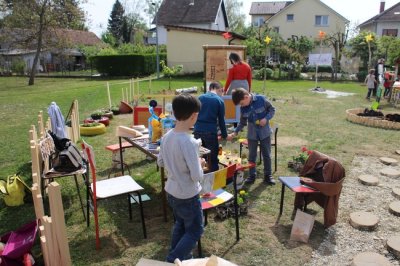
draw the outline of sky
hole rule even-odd
[[[320,0],[324,3],[350,21],[351,25],[357,24],[357,25],[369,19],[378,14],[381,0]],[[106,30],[109,17],[115,0],[89,0],[83,6],[88,15],[89,25],[89,30],[93,32],[100,37],[101,33]],[[242,0],[243,4],[243,10],[247,17],[247,23],[250,23],[250,16],[248,15],[252,0]],[[385,9],[390,8],[400,0],[385,0]],[[254,2],[261,2],[264,0],[254,0]]]

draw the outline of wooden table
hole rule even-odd
[[[149,139],[141,137],[140,138],[119,137],[119,142],[122,146],[122,138],[126,141],[133,145],[132,146],[145,154],[155,160],[157,160],[159,150],[157,149],[159,145],[152,143],[149,144]],[[165,175],[164,167],[160,167],[161,189],[163,209],[164,221],[167,222],[167,200],[166,193],[164,188],[165,186],[165,182],[167,179]],[[201,146],[200,151],[200,156],[202,156],[210,154],[210,150],[209,150]],[[121,163],[122,174],[124,174],[124,169],[123,156],[122,149],[120,149],[120,153]]]

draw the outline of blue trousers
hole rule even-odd
[[[218,137],[216,133],[206,132],[194,132],[194,137],[197,139],[201,139],[202,141],[202,146],[210,150],[211,151],[210,156],[211,165],[209,165],[209,169],[211,172],[216,171],[219,169],[218,161],[218,152],[219,146],[218,141]]]
[[[204,231],[203,220],[203,213],[200,202],[199,195],[193,197],[188,199],[178,199],[167,193],[168,197],[168,202],[173,211],[173,213],[175,220],[172,233],[171,246],[166,260],[173,263],[176,258],[180,260],[191,259],[191,252],[200,238]]]
[[[270,136],[262,140],[252,140],[248,139],[248,146],[249,152],[248,161],[256,164],[258,143],[260,143],[260,146],[262,157],[264,169],[264,178],[272,176],[271,163],[271,138]],[[254,168],[250,168],[249,173],[249,177],[251,178],[255,178],[256,176],[256,169]]]

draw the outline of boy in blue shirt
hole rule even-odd
[[[204,159],[199,159],[199,146],[198,141],[193,138],[190,133],[190,129],[196,122],[201,105],[198,99],[189,94],[182,94],[175,97],[172,102],[173,113],[176,119],[176,123],[175,128],[167,132],[162,139],[160,150],[157,161],[158,165],[165,168],[168,178],[165,186],[168,202],[173,211],[175,221],[172,233],[171,246],[166,260],[173,263],[177,257],[180,261],[192,258],[191,252],[200,238],[203,232],[203,214],[199,196],[201,189],[200,181],[203,176]]]
[[[271,163],[271,130],[269,126],[269,122],[273,117],[275,113],[275,109],[265,96],[250,93],[244,89],[238,88],[233,91],[232,96],[233,104],[242,106],[240,108],[241,113],[240,122],[233,133],[229,134],[227,139],[232,140],[247,124],[248,128],[247,135],[249,152],[248,161],[254,163],[256,162],[258,142],[259,143],[263,159],[264,169],[264,182],[268,185],[275,185],[275,182],[272,176]],[[248,184],[254,183],[256,176],[256,169],[252,167],[249,171],[249,176],[244,182]]]
[[[194,138],[202,140],[202,146],[210,150],[210,164],[208,168],[210,172],[216,171],[219,169],[218,162],[218,152],[219,146],[218,142],[217,125],[219,125],[222,138],[227,139],[227,132],[224,119],[225,115],[225,107],[224,102],[221,97],[223,93],[223,86],[218,82],[212,82],[209,86],[209,92],[200,96],[199,99],[201,103],[201,108],[194,129]]]

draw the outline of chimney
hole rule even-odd
[[[380,8],[379,13],[383,13],[381,12],[385,11],[385,0],[381,0],[380,4]]]

